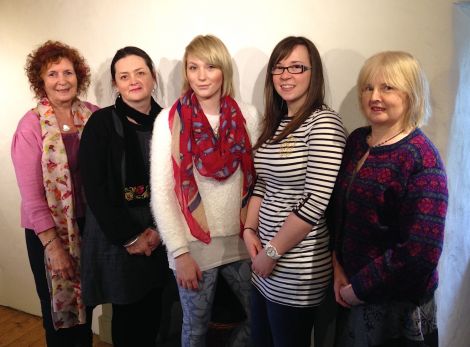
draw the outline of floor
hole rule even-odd
[[[42,320],[40,317],[12,309],[4,306],[0,306],[0,347],[46,347],[42,324]],[[98,336],[94,335],[93,347],[111,347],[112,345],[100,341]]]

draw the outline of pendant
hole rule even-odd
[[[290,155],[294,150],[296,146],[296,141],[295,137],[291,133],[283,140],[280,146],[279,152],[281,157],[289,157]]]
[[[62,127],[62,131],[66,132],[70,131],[71,127],[66,124],[63,124]]]

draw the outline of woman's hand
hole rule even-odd
[[[152,251],[156,249],[160,244],[161,243],[161,239],[160,235],[157,230],[156,230],[152,228],[147,228],[145,232],[144,230],[144,236],[146,237],[147,241],[148,244]]]
[[[244,242],[250,257],[253,262],[256,256],[263,248],[261,242],[259,238],[253,230],[249,229],[245,229],[243,233],[243,236]]]
[[[147,228],[143,233],[139,235],[136,242],[129,246],[125,247],[128,253],[132,255],[143,255],[150,256],[153,251],[157,248],[160,242],[160,237],[157,231],[151,228]]]
[[[259,276],[264,278],[269,277],[277,263],[277,261],[267,256],[265,252],[261,251],[256,255],[252,262],[252,271],[255,273]]]
[[[340,292],[341,298],[347,303],[351,306],[354,306],[365,303],[359,299],[356,295],[353,289],[351,284],[349,284],[349,285],[341,287]]]
[[[177,284],[181,287],[190,290],[198,290],[198,281],[202,280],[202,273],[198,265],[195,260],[191,257],[190,253],[185,253],[175,258],[176,276]]]
[[[75,262],[68,252],[64,248],[62,243],[59,237],[58,237],[45,247],[45,253],[52,270],[52,274],[60,277],[67,280],[72,280],[75,276]]]
[[[348,308],[352,307],[351,306],[348,302],[344,300],[341,294],[341,289],[349,285],[351,285],[350,284],[346,276],[342,267],[338,262],[336,258],[335,254],[334,253],[332,259],[333,257],[334,279],[334,290],[336,302],[342,306]]]

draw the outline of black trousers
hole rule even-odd
[[[52,319],[51,308],[51,300],[47,280],[44,261],[44,252],[42,244],[32,229],[25,229],[25,233],[26,243],[30,265],[35,280],[36,290],[40,300],[42,314],[47,346],[50,347],[92,347],[92,332],[91,328],[92,316],[92,312],[93,308],[87,308],[87,323],[83,325],[79,325],[69,328],[55,330]]]
[[[133,346],[146,347],[154,347],[160,326],[162,306],[162,298],[163,288],[154,288],[141,299],[135,303],[123,305],[112,304],[112,338],[114,347],[129,347]]]

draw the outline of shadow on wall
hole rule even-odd
[[[448,133],[451,125],[449,114],[453,114],[455,100],[452,98],[445,97],[447,90],[443,91],[442,88],[443,85],[449,85],[449,77],[450,75],[451,84],[457,85],[458,81],[458,70],[455,66],[448,69],[440,71],[432,80],[429,80],[429,84],[431,95],[431,115],[426,124],[422,128],[425,132],[432,140],[434,144],[438,149],[445,163],[447,160],[447,156],[446,156],[449,143]],[[437,94],[438,92],[444,94],[444,95]],[[453,87],[451,88],[455,90],[457,88]]]
[[[170,60],[165,58],[161,58],[159,62],[157,68],[159,80],[159,86],[158,90],[160,94],[159,97],[160,105],[164,107],[169,107],[180,97],[183,84],[183,78],[182,61],[178,60]]]
[[[112,58],[109,58],[99,65],[97,72],[93,74],[94,90],[98,106],[103,107],[113,104],[115,99],[117,95],[114,91],[112,84],[110,69]]]
[[[269,57],[262,51],[254,47],[250,47],[242,49],[233,55],[234,77],[234,82],[235,94],[239,99],[241,101],[254,105],[262,117],[264,110],[264,87],[267,64]]]
[[[266,77],[267,69],[267,63],[266,63],[261,70],[256,80],[255,80],[252,98],[252,102],[260,113],[260,114],[263,118],[264,114],[264,89]]]
[[[322,56],[325,84],[325,95],[326,103],[336,109],[340,114],[348,134],[357,128],[368,124],[361,113],[357,99],[356,84],[356,80],[360,70],[366,58],[355,51],[351,50],[338,49],[334,49],[327,52]],[[331,89],[330,85],[335,85],[335,90]]]
[[[365,118],[362,114],[359,106],[357,94],[356,87],[355,87],[349,91],[341,103],[338,111],[342,118],[344,126],[346,130],[348,136],[354,130],[360,127],[366,126],[367,122]]]

